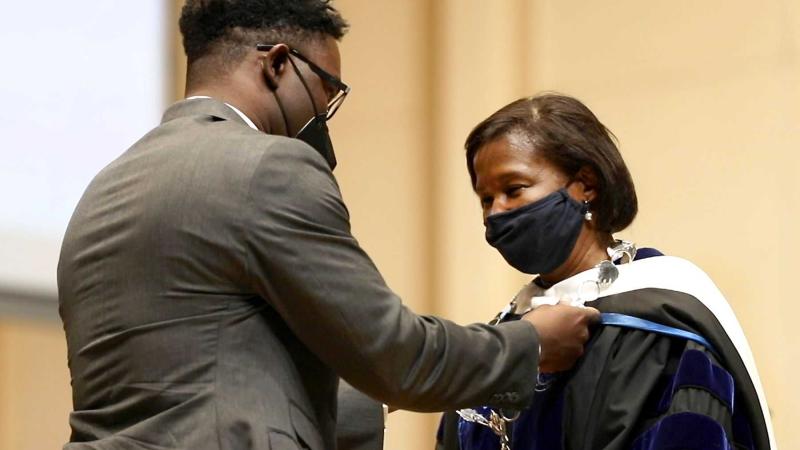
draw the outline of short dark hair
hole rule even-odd
[[[328,35],[338,40],[346,33],[348,25],[335,8],[330,4],[330,0],[187,0],[183,7],[179,23],[183,39],[183,45],[189,64],[213,52],[222,51],[228,63],[238,62],[248,49],[258,44],[285,43],[295,46],[306,39]]]
[[[572,97],[551,93],[519,99],[505,106],[477,125],[470,133],[465,144],[468,171],[474,188],[476,184],[476,176],[473,163],[476,154],[483,146],[501,137],[519,133],[532,143],[533,150],[568,176],[573,177],[584,167],[590,167],[596,175],[598,194],[590,207],[595,213],[597,228],[601,231],[611,233],[622,230],[632,223],[638,211],[638,202],[632,178],[615,143],[616,138],[583,103]]]

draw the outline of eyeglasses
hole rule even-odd
[[[327,72],[295,49],[290,47],[289,49],[290,53],[308,65],[311,70],[325,82],[336,89],[336,93],[329,101],[327,105],[327,110],[326,119],[330,120],[334,115],[344,101],[351,89],[337,77]],[[258,51],[268,51],[275,47],[275,44],[258,44],[256,47]]]

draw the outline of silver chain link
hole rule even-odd
[[[508,417],[489,408],[489,419],[473,409],[462,409],[456,411],[461,418],[468,422],[476,423],[480,425],[488,427],[500,439],[500,450],[511,450],[509,438],[508,437],[506,425],[520,417],[517,411],[512,417]]]

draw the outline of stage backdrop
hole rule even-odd
[[[98,171],[157,123],[167,99],[165,82],[169,59],[165,41],[166,7],[158,0],[131,2],[12,2],[4,6],[0,19],[0,41],[4,62],[0,77],[0,95],[5,105],[0,111],[0,199],[0,291],[55,292],[55,266],[61,239],[72,211],[86,186]]]

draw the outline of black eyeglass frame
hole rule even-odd
[[[330,120],[339,108],[350,91],[350,87],[337,77],[327,72],[297,50],[289,46],[290,53],[308,65],[310,69],[324,81],[328,83],[338,90],[337,94],[328,102],[327,107],[326,120]],[[255,48],[259,51],[269,51],[278,44],[257,44]]]

